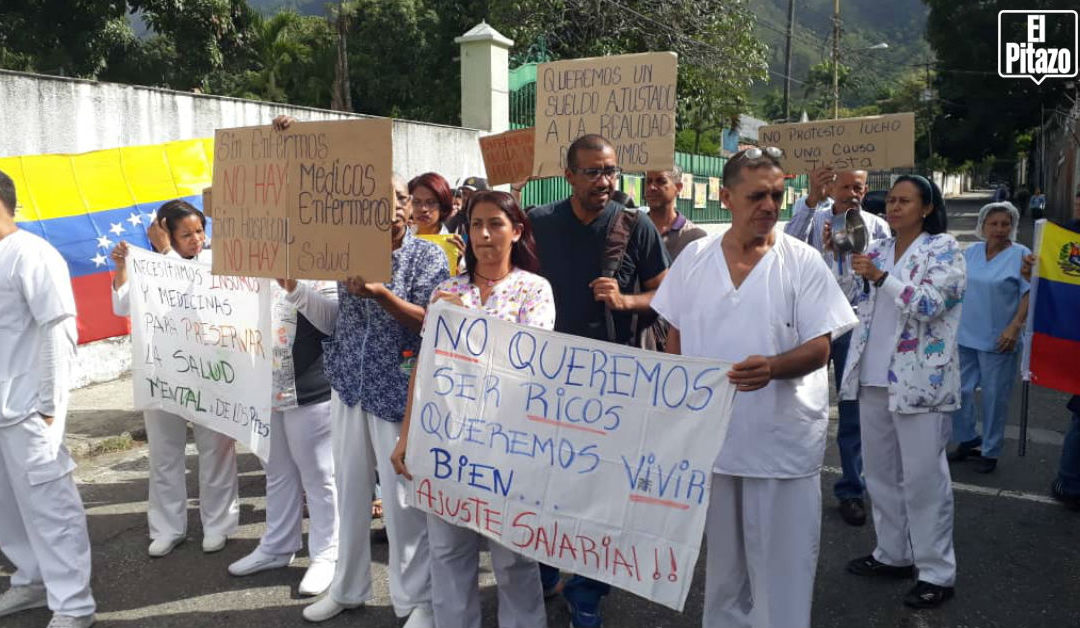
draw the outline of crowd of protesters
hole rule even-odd
[[[524,211],[518,183],[510,193],[493,191],[481,177],[468,177],[455,188],[436,172],[395,179],[391,281],[380,284],[356,277],[337,283],[278,280],[273,308],[288,330],[275,349],[273,444],[266,468],[266,529],[254,551],[227,567],[235,577],[288,566],[303,546],[301,523],[307,506],[309,565],[298,592],[317,599],[303,610],[304,619],[319,623],[373,599],[370,526],[378,481],[387,531],[390,600],[407,628],[480,628],[479,553],[486,544],[479,535],[407,506],[407,447],[414,365],[428,305],[442,299],[511,322],[654,351],[724,360],[734,365],[728,376],[737,390],[727,438],[712,468],[702,626],[809,627],[821,531],[821,484],[828,420],[830,358],[840,399],[838,442],[844,472],[833,489],[844,521],[863,526],[869,512],[877,538],[872,553],[851,559],[846,570],[861,577],[912,579],[901,600],[913,608],[935,608],[954,596],[953,499],[949,463],[976,458],[978,472],[993,473],[1000,455],[1019,338],[1026,315],[1032,253],[1015,241],[1020,212],[1005,200],[982,209],[976,231],[983,241],[965,251],[948,232],[945,202],[936,184],[918,175],[899,176],[888,192],[885,219],[863,212],[871,242],[864,251],[837,251],[831,229],[836,217],[858,211],[867,189],[865,172],[817,169],[785,230],[777,229],[785,181],[777,148],[743,149],[726,162],[720,196],[733,221],[724,234],[709,236],[676,210],[683,177],[679,169],[646,172],[644,209],[615,194],[621,169],[610,141],[588,134],[570,144],[565,159],[570,198]],[[46,605],[53,613],[49,628],[86,628],[95,621],[86,518],[62,441],[75,336],[75,309],[66,265],[53,247],[14,224],[16,193],[11,179],[0,172],[0,330],[0,549],[16,567],[9,589],[0,595],[0,616]],[[601,627],[603,602],[610,585],[535,562],[495,543],[487,543],[497,584],[500,628],[545,628],[545,597],[563,596],[575,628]],[[187,494],[184,476],[185,420],[165,411],[145,411],[150,454],[148,555],[163,558],[187,538]],[[237,527],[239,510],[235,442],[196,425],[203,552],[219,552]],[[181,200],[161,205],[148,235],[157,253],[206,263],[206,216]],[[1080,508],[1080,402],[1072,398],[1073,421],[1052,493],[1071,508]],[[113,249],[112,304],[117,315],[128,314],[127,243]],[[461,253],[456,269],[430,237],[442,234]]]

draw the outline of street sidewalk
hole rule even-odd
[[[134,411],[130,373],[120,378],[107,382],[95,384],[72,391],[67,420],[65,442],[74,457],[83,458],[100,454],[128,449],[137,444],[147,440],[141,411]]]

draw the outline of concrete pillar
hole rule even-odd
[[[497,133],[509,130],[508,52],[514,43],[483,21],[453,41],[461,46],[461,126]]]

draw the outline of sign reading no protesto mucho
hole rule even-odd
[[[805,174],[818,167],[831,167],[837,170],[880,170],[914,165],[914,141],[915,125],[913,112],[887,115],[765,126],[759,128],[759,141],[762,145],[780,147],[784,152],[782,163],[785,171],[792,174]]]

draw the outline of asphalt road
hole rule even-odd
[[[845,561],[867,553],[874,545],[872,525],[854,529],[841,522],[830,492],[839,462],[831,440],[822,481],[824,502],[821,548],[812,625],[821,628],[878,627],[1080,627],[1080,544],[1076,542],[1080,518],[1049,499],[1048,486],[1054,475],[1067,419],[1062,393],[1032,388],[1029,443],[1026,458],[1016,456],[1020,390],[1017,386],[1004,454],[995,473],[982,477],[963,464],[952,467],[956,501],[955,538],[959,569],[956,599],[936,611],[912,612],[901,605],[900,598],[910,583],[869,581],[844,573]],[[295,591],[308,560],[300,555],[291,567],[244,578],[229,577],[226,566],[252,549],[262,531],[265,505],[263,473],[251,454],[241,456],[242,528],[221,554],[203,555],[200,548],[201,531],[194,499],[189,510],[189,541],[162,560],[146,556],[146,449],[142,448],[85,460],[78,472],[93,544],[94,581],[100,627],[221,628],[256,626],[270,628],[305,625],[299,612],[306,602]],[[606,626],[684,628],[701,626],[703,566],[700,562],[685,610],[680,614],[624,592],[614,592],[605,603]],[[374,573],[376,600],[362,609],[348,612],[324,625],[381,628],[401,626],[389,606],[385,572],[386,548],[375,529]],[[951,201],[951,229],[961,240],[972,241],[975,216],[983,198],[971,196]],[[36,610],[0,619],[2,628],[39,628],[48,622],[48,611]],[[486,627],[495,627],[495,589],[488,564],[481,575]],[[565,609],[557,599],[548,604],[549,625],[562,627],[570,623]],[[195,495],[197,482],[194,451],[189,451],[189,492]],[[7,588],[11,567],[0,559],[0,590]],[[114,409],[106,400],[96,411],[104,415]],[[1020,235],[1030,241],[1028,227]]]

